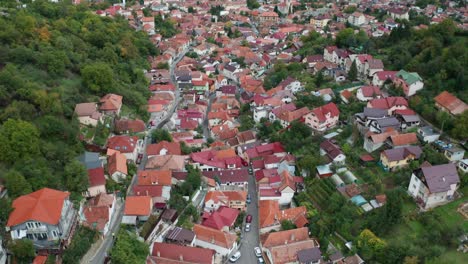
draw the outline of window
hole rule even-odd
[[[412,185],[413,189],[416,189],[416,185],[414,184]]]

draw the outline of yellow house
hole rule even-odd
[[[419,159],[422,152],[422,149],[418,146],[409,146],[405,147],[390,149],[381,152],[380,162],[381,161],[383,167],[388,170],[392,170],[403,167],[409,164],[412,160]]]

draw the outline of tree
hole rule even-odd
[[[193,7],[194,6],[189,6],[188,8],[188,12],[191,13],[195,13],[195,11]]]
[[[108,64],[101,62],[97,62],[91,64],[85,65],[81,70],[81,74],[83,83],[90,91],[99,93],[108,92],[112,89],[114,77],[112,68]]]
[[[136,235],[125,230],[125,228],[121,228],[117,236],[116,242],[111,251],[112,262],[117,264],[140,263],[144,263],[149,253],[149,248],[144,242],[140,241]]]
[[[11,206],[11,200],[7,198],[1,198],[0,201],[0,208],[2,208],[2,210],[0,210],[0,226],[4,227],[6,225],[9,215],[12,211],[13,210]]]
[[[89,184],[88,179],[86,168],[77,160],[73,160],[67,164],[64,169],[64,180],[67,190],[78,193],[80,193],[84,191],[88,188]]]
[[[159,62],[156,67],[158,69],[164,69],[169,70],[169,66],[168,62]]]
[[[168,131],[164,129],[155,129],[152,134],[152,139],[153,143],[160,142],[160,141],[164,141],[173,142],[172,137]]]
[[[451,131],[453,136],[460,139],[464,139],[468,138],[468,111],[464,111],[461,115],[457,116],[454,123],[454,127],[452,131]]]
[[[251,10],[256,9],[260,7],[260,4],[256,1],[258,0],[247,0],[247,7]]]
[[[14,170],[10,170],[5,176],[6,186],[8,190],[9,195],[13,198],[15,198],[22,195],[27,194],[32,192],[32,189],[30,183],[26,180],[24,176],[18,172]]]
[[[348,73],[348,79],[351,81],[355,81],[357,78],[357,70],[356,61],[354,60],[352,64],[349,72]]]
[[[386,242],[383,240],[377,237],[373,232],[368,229],[364,229],[359,235],[357,238],[357,247],[364,258],[368,259],[372,259],[376,257],[382,253],[386,247]]]
[[[285,220],[281,221],[281,230],[285,231],[286,230],[296,229],[297,228],[295,224],[292,221],[288,220]]]
[[[27,264],[31,263],[33,258],[34,258],[35,254],[34,246],[32,241],[28,239],[20,239],[18,240],[14,240],[9,244],[9,248],[18,264]]]
[[[33,157],[39,154],[40,147],[39,132],[33,124],[25,121],[12,119],[8,119],[0,128],[0,160],[12,164],[17,161],[29,157]]]

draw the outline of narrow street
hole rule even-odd
[[[211,137],[210,130],[209,131],[208,114],[210,113],[212,104],[213,101],[216,96],[216,94],[214,93],[212,94],[211,94],[208,101],[208,105],[207,107],[205,119],[203,121],[203,135],[205,139],[206,140]]]

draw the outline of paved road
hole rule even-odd
[[[208,116],[209,112],[210,114],[212,103],[213,101],[216,96],[216,94],[214,93],[209,96],[208,104],[206,112],[205,118],[203,121],[203,135],[205,139],[206,140],[211,137],[211,134],[209,129]]]
[[[247,206],[247,213],[252,215],[251,232],[244,232],[243,230],[244,236],[241,240],[241,247],[240,245],[241,257],[238,263],[253,264],[257,263],[257,257],[256,257],[253,249],[259,245],[259,225],[258,202],[258,197],[256,189],[256,182],[252,174],[249,178],[249,188],[248,193],[250,194],[252,202]]]

